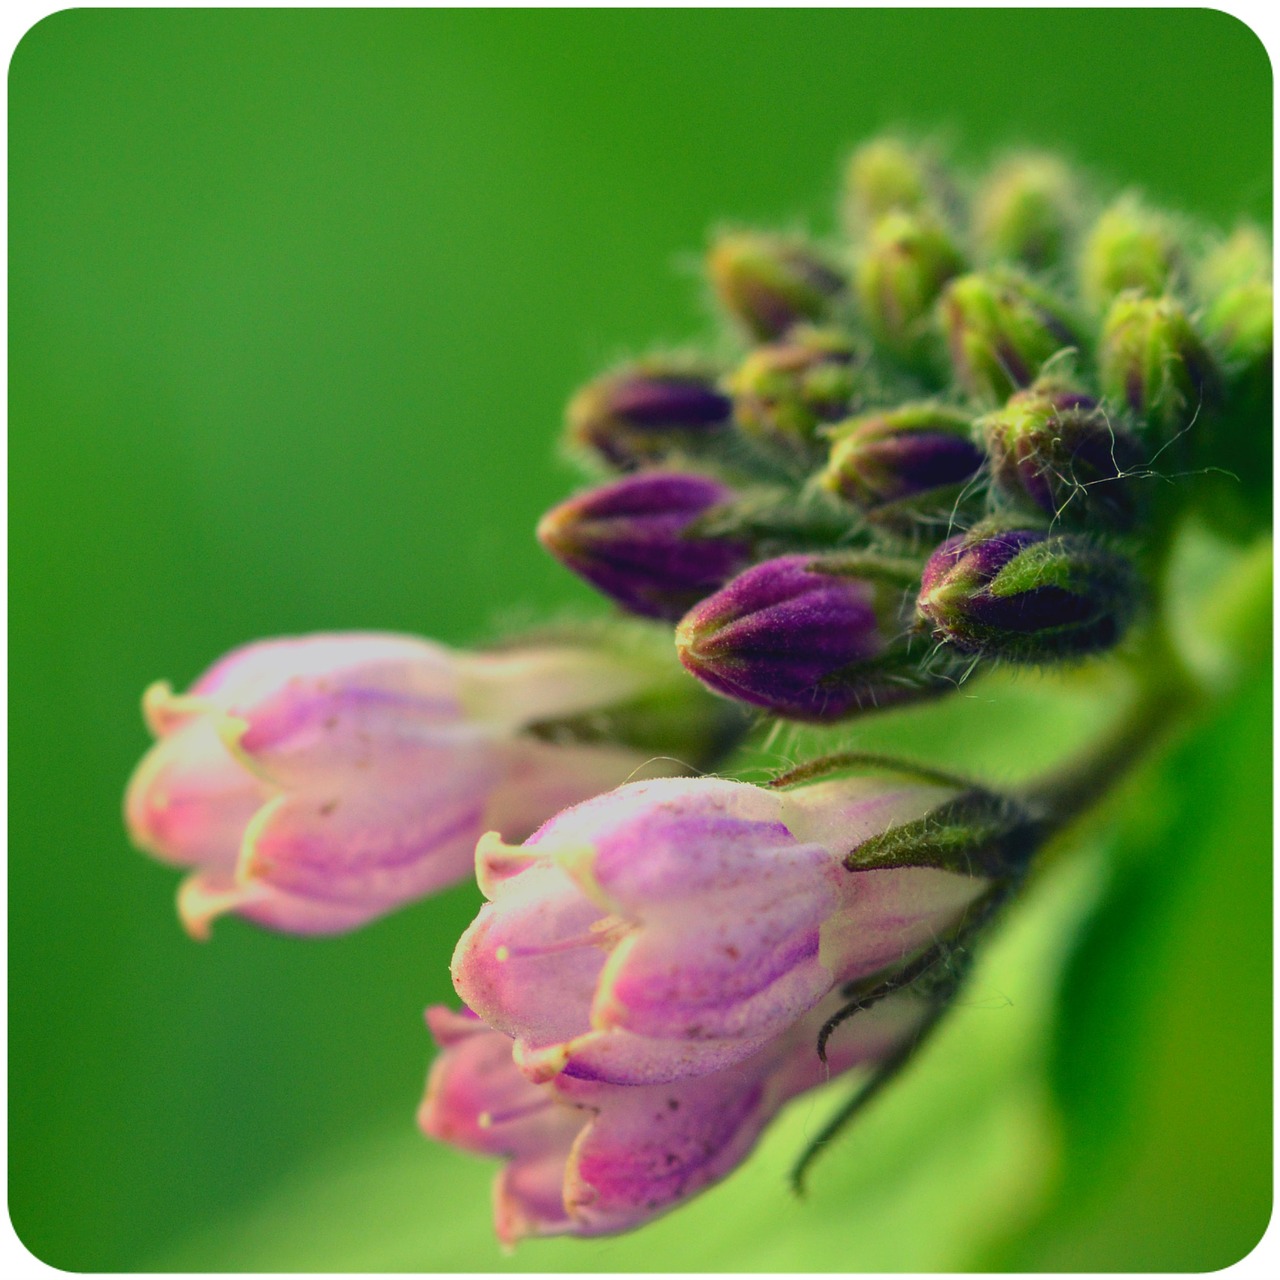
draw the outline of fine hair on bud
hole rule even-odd
[[[626,471],[660,464],[682,455],[700,456],[719,441],[729,424],[732,411],[730,400],[717,388],[718,368],[706,361],[679,355],[655,355],[619,366],[588,383],[571,398],[566,411],[566,443],[572,453],[583,454],[613,470]]]
[[[716,298],[730,317],[755,341],[769,341],[783,337],[793,326],[802,323],[822,324],[832,318],[847,289],[846,277],[838,265],[819,248],[801,237],[745,231],[725,231],[715,238],[707,255],[707,269]]]
[[[1026,507],[1069,527],[1099,526],[1120,530],[1131,528],[1136,515],[1135,471],[1146,461],[1146,450],[1137,437],[1090,396],[1068,382],[1049,377],[1012,396],[1003,408],[980,419],[977,427],[987,451],[994,494],[1003,504]]]
[[[1038,529],[980,527],[945,541],[931,556],[925,568],[918,603],[919,616],[939,644],[965,654],[1020,663],[1052,663],[1106,650],[1120,641],[1138,603],[1139,583],[1133,568],[1124,557],[1079,535],[1054,535]]]

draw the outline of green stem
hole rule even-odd
[[[1209,700],[1209,691],[1190,670],[1173,640],[1169,620],[1167,578],[1173,536],[1168,533],[1149,562],[1153,591],[1150,619],[1143,642],[1129,664],[1136,678],[1136,690],[1129,707],[1111,729],[1082,752],[1026,787],[1021,798],[1044,824],[1043,837],[1047,840],[1097,806],[1141,761],[1178,728],[1193,719]]]

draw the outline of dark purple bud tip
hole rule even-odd
[[[917,610],[937,639],[962,652],[1026,663],[1047,663],[1104,650],[1118,643],[1134,610],[1138,594],[1137,580],[1127,561],[1077,536],[1051,536],[1040,530],[1017,529],[994,532],[977,529],[945,541],[931,556],[923,575]]]
[[[895,526],[952,514],[957,499],[983,466],[984,454],[972,440],[972,423],[969,415],[930,402],[864,415],[838,429],[820,484],[860,508],[872,521]]]
[[[704,514],[735,497],[733,491],[714,479],[694,474],[652,471],[632,476],[574,497],[549,511],[538,524],[537,535],[542,545],[564,565],[633,614],[674,620],[749,562],[750,548],[746,541],[727,537],[700,537],[691,528]]]
[[[1121,530],[1133,525],[1136,496],[1132,474],[1145,461],[1145,451],[1137,438],[1089,397],[1062,384],[1043,382],[1012,397],[1003,409],[980,420],[979,427],[989,455],[994,486],[1006,500],[1035,508],[1057,522],[1078,526],[1097,521]]]
[[[717,389],[715,371],[680,359],[655,357],[609,372],[583,387],[568,404],[566,432],[571,445],[588,450],[619,471],[658,463],[675,452],[690,449],[728,425],[733,410],[730,400]]]
[[[911,591],[898,576],[877,574],[873,566],[860,576],[846,571],[835,556],[789,555],[755,565],[693,608],[676,627],[676,646],[683,665],[715,692],[789,718],[817,722],[836,720],[931,691],[910,669],[904,653]]]
[[[756,340],[765,341],[783,336],[794,325],[803,321],[820,322],[827,319],[847,285],[843,274],[813,247],[800,239],[746,232],[736,232],[720,236],[710,250],[707,262],[711,282],[721,304]]]

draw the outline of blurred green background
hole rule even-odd
[[[486,1163],[426,1144],[412,1126],[429,1049],[420,1010],[450,996],[445,960],[478,895],[466,886],[344,939],[291,942],[227,920],[206,947],[188,941],[173,918],[174,876],[129,850],[118,819],[121,787],[147,742],[137,709],[142,687],[159,676],[184,684],[227,647],[258,636],[347,627],[418,630],[459,645],[590,598],[535,547],[534,520],[574,482],[551,448],[566,394],[613,358],[712,331],[695,266],[708,227],[722,219],[830,230],[841,155],[885,125],[947,132],[964,162],[1019,142],[1057,148],[1101,176],[1226,228],[1242,214],[1270,223],[1271,74],[1263,47],[1237,20],[1209,10],[522,12],[77,10],[52,15],[28,33],[11,62],[10,562],[10,1213],[22,1241],[46,1263],[73,1270],[689,1270],[1210,1270],[1247,1253],[1270,1214],[1270,697],[1266,670],[1161,762],[1037,884],[930,1054],[817,1168],[809,1201],[788,1199],[781,1174],[834,1097],[799,1104],[741,1176],[641,1234],[614,1241],[533,1243],[504,1259],[490,1240]],[[1106,683],[993,679],[948,705],[857,736],[1012,776],[1091,730],[1109,700]]]

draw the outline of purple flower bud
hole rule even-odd
[[[619,1085],[561,1075],[538,1085],[525,1078],[513,1061],[512,1040],[466,1011],[455,1012],[437,1005],[427,1010],[427,1023],[441,1051],[432,1066],[418,1120],[425,1135],[469,1152],[504,1159],[493,1193],[495,1235],[505,1247],[523,1238],[567,1234],[586,1238],[630,1231],[681,1205],[727,1176],[749,1156],[764,1129],[788,1100],[850,1070],[882,1062],[919,1029],[929,1009],[926,1001],[904,990],[843,1021],[830,1041],[825,1065],[814,1048],[824,1021],[840,1008],[836,995],[742,1062],[721,1072],[659,1084]]]
[[[936,637],[961,652],[1020,662],[1050,662],[1107,649],[1119,641],[1133,612],[1137,595],[1137,582],[1127,561],[1074,535],[1054,536],[1028,528],[989,533],[979,529],[947,540],[933,553],[924,572],[917,609]]]
[[[698,453],[720,436],[731,418],[732,404],[716,387],[716,372],[680,357],[653,357],[621,367],[592,381],[575,395],[567,408],[567,437],[571,446],[587,450],[615,469],[623,471],[656,464],[680,452]]]
[[[939,308],[954,371],[961,385],[974,396],[992,401],[1004,401],[1012,392],[1031,383],[1048,360],[1060,350],[1077,346],[1077,339],[1062,306],[1049,293],[1007,269],[966,276],[953,280],[943,293]]]
[[[725,383],[733,398],[735,420],[745,436],[809,460],[815,448],[818,427],[846,416],[857,387],[858,373],[853,344],[842,332],[801,327],[792,331],[786,340],[756,348]]]
[[[469,876],[478,835],[494,825],[514,835],[525,834],[557,809],[627,778],[650,754],[610,746],[555,745],[519,734],[521,725],[634,697],[647,683],[626,660],[583,645],[524,649],[489,655],[463,655],[413,637],[354,633],[260,642],[235,651],[216,664],[183,696],[161,683],[148,690],[143,707],[158,741],[139,764],[126,794],[125,817],[133,842],[159,859],[191,870],[179,893],[179,914],[192,936],[206,937],[212,918],[232,910],[266,927],[297,933],[343,932]]]
[[[803,321],[822,322],[828,318],[847,285],[842,274],[810,245],[799,239],[747,232],[721,234],[708,254],[708,271],[717,297],[726,310],[756,340],[765,341],[782,337],[793,325]]]
[[[709,594],[749,562],[750,546],[744,539],[698,536],[695,523],[710,510],[735,498],[734,492],[717,480],[689,473],[653,471],[628,477],[569,499],[544,515],[536,533],[543,546],[563,564],[633,614],[676,620],[693,604]]]
[[[889,571],[869,557],[795,555],[781,557],[753,566],[693,608],[677,626],[676,643],[681,661],[695,676],[714,691],[789,718],[814,721],[835,720],[933,691],[915,675],[904,650],[914,581],[895,564]]]
[[[459,941],[451,968],[460,998],[492,1027],[514,1038],[515,1065],[535,1084],[566,1075],[576,1080],[638,1086],[708,1075],[749,1059],[844,984],[902,966],[945,935],[993,881],[980,852],[944,869],[928,851],[897,850],[891,861],[856,865],[856,851],[897,828],[926,819],[963,793],[955,786],[896,776],[834,778],[784,791],[707,777],[629,784],[559,814],[519,847],[487,836],[477,848],[477,880],[489,901]]]
[[[1172,297],[1152,298],[1123,293],[1112,305],[1104,323],[1098,356],[1100,385],[1108,399],[1127,405],[1140,419],[1169,438],[1177,435],[1191,424],[1204,407],[1216,405],[1221,393],[1221,376],[1216,363],[1179,302]]]
[[[1115,424],[1095,400],[1063,383],[1043,379],[1030,389],[1013,395],[1004,408],[980,420],[978,425],[990,456],[992,479],[997,489],[1010,501],[1029,504],[1055,520],[1078,526],[1097,520],[1118,530],[1132,526],[1135,513],[1135,494],[1129,473],[1144,462],[1144,450],[1135,436],[1121,425]]]
[[[828,464],[820,479],[821,485],[862,509],[870,521],[905,530],[921,520],[952,518],[958,498],[981,469],[985,456],[973,442],[972,419],[966,414],[933,403],[920,403],[864,415],[836,428]]]
[[[937,222],[903,213],[893,213],[878,221],[857,266],[856,283],[862,311],[876,339],[904,360],[916,360],[927,354],[930,340],[937,341],[930,325],[933,306],[944,284],[964,269],[964,260],[949,234]]]

